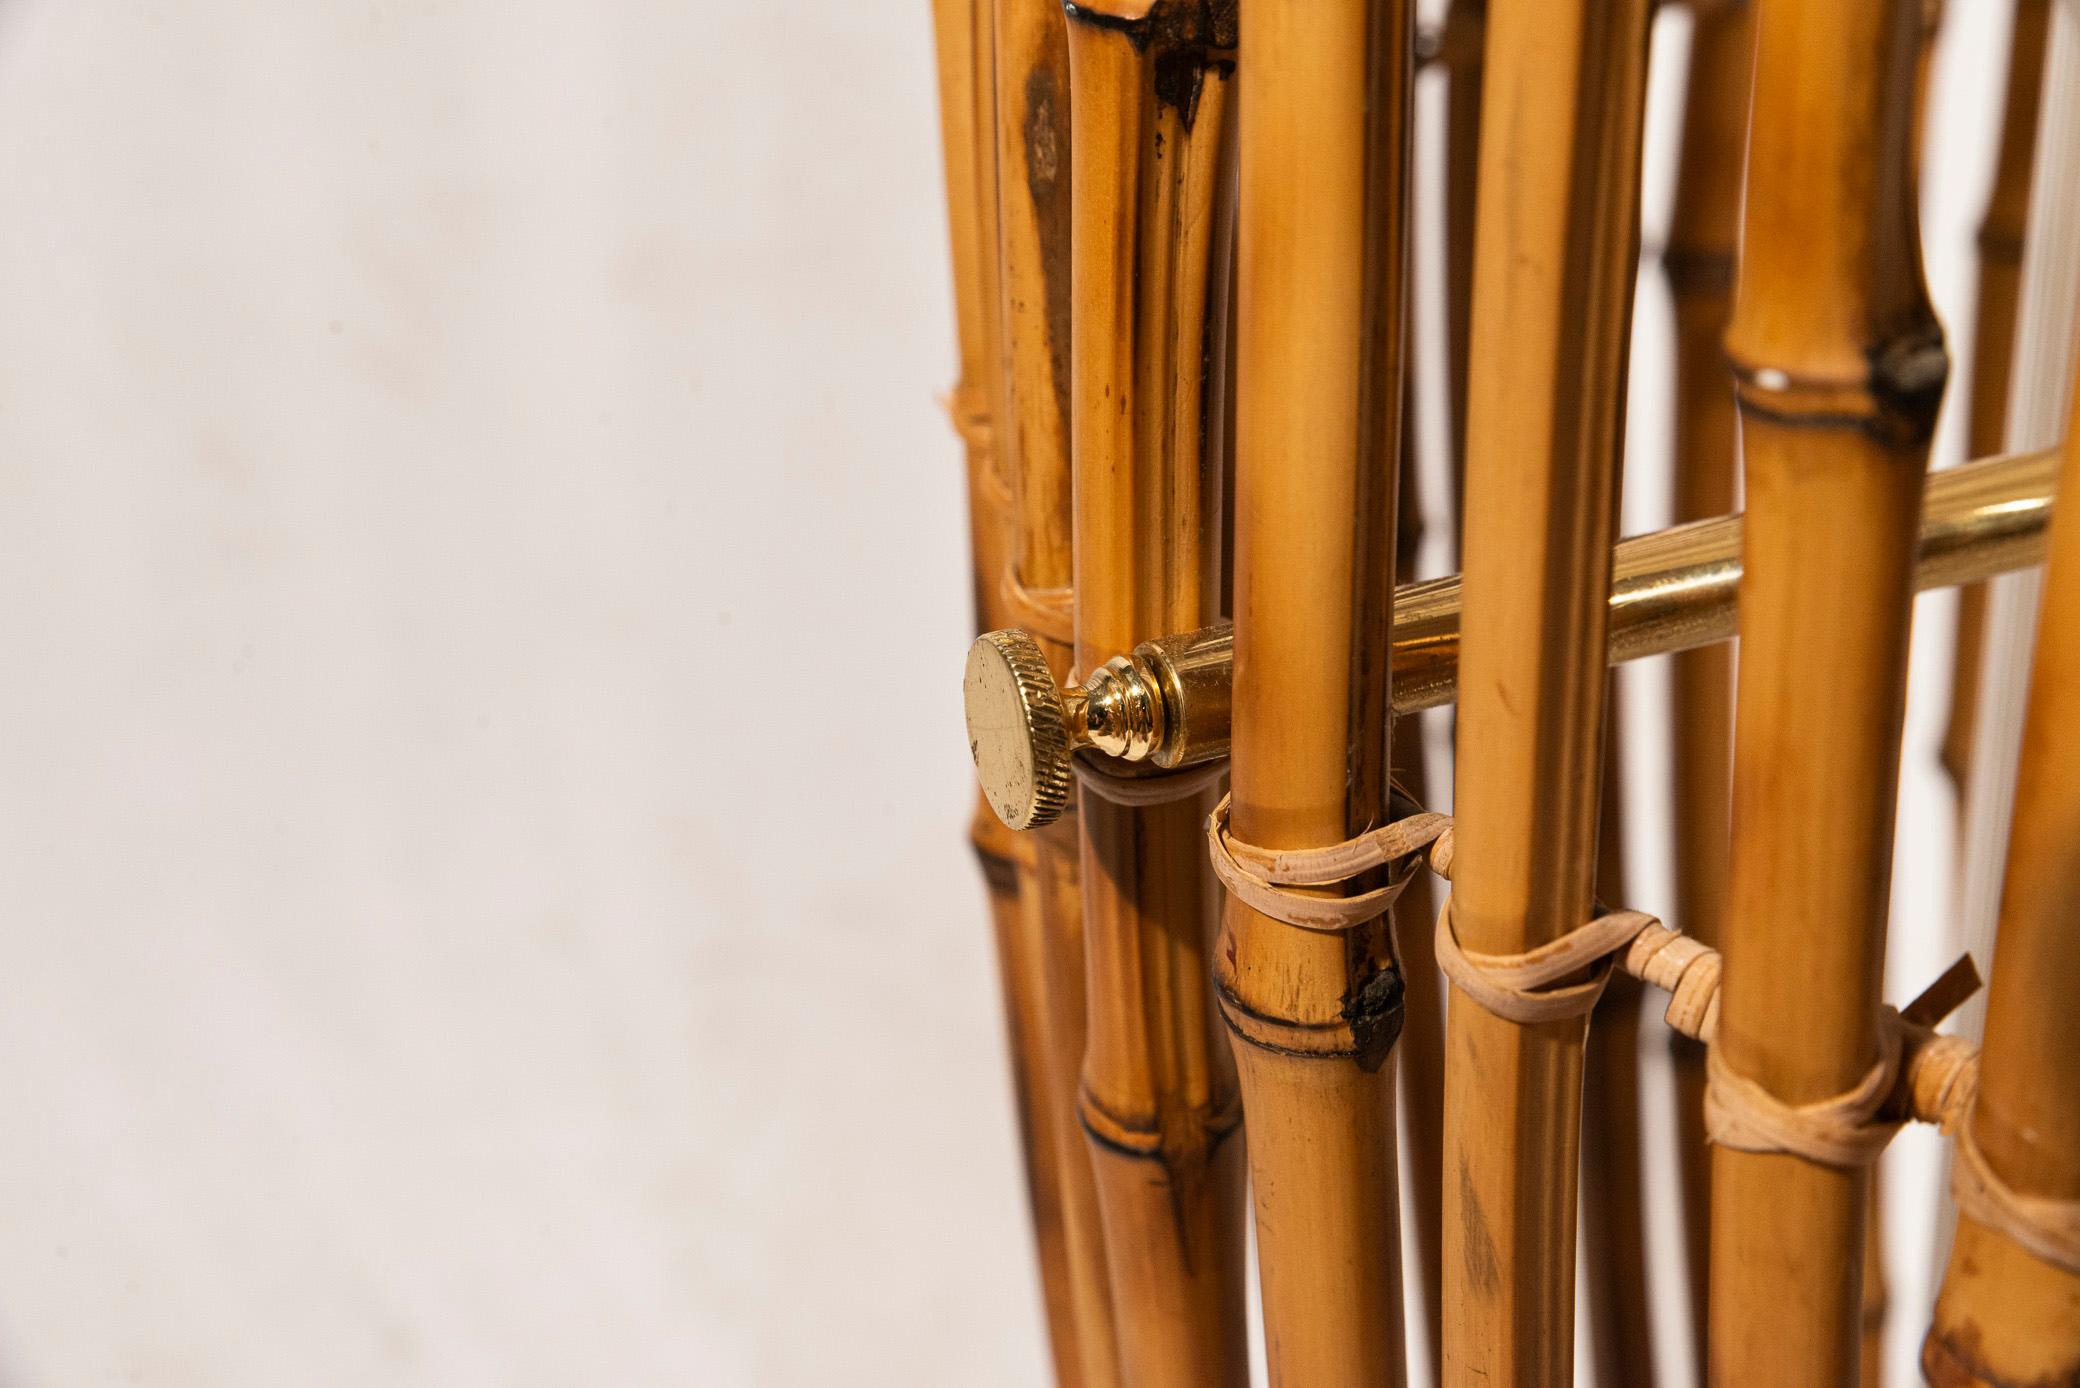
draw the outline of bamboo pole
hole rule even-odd
[[[1457,859],[1451,914],[1464,947],[1489,954],[1522,952],[1586,921],[1592,901],[1605,673],[1603,662],[1630,307],[1636,267],[1638,174],[1648,15],[1645,3],[1501,0],[1489,10],[1483,98],[1465,509],[1465,605],[1458,732]],[[1444,1383],[1569,1382],[1583,1022],[1517,1026],[1454,996],[1447,1037]]]
[[[1680,523],[1725,513],[1735,508],[1737,420],[1722,346],[1729,318],[1744,171],[1754,14],[1750,0],[1696,0],[1684,121],[1672,218],[1662,263],[1673,297],[1675,325],[1675,423],[1674,518]],[[1675,888],[1678,928],[1716,948],[1727,873],[1731,779],[1734,646],[1716,645],[1677,655],[1671,667]],[[1704,1059],[1702,1048],[1671,1035],[1692,1340],[1700,1367],[1706,1359],[1710,1156],[1703,1127]]]
[[[1582,1203],[1584,1295],[1595,1383],[1644,1387],[1656,1381],[1647,1267],[1639,1047],[1644,987],[1639,981],[1621,973],[1613,975],[1596,1007],[1586,1045],[1582,1107]],[[1623,701],[1615,676],[1609,684],[1595,881],[1599,901],[1627,902],[1624,842],[1625,800],[1623,789]]]
[[[1125,1],[1073,7],[1068,20],[1073,165],[1071,434],[1074,442],[1076,661],[1086,671],[1156,635],[1209,622],[1219,610],[1219,458],[1208,456],[1201,425],[1218,410],[1219,363],[1209,347],[1222,339],[1215,240],[1233,38],[1214,5],[1151,6]],[[1083,1074],[1082,1113],[1103,1210],[1124,1378],[1131,1385],[1242,1385],[1247,1379],[1242,1297],[1242,1143],[1234,1072],[1213,1013],[1207,954],[1216,898],[1200,835],[1213,795],[1203,790],[1158,804],[1126,804],[1089,779],[1080,794],[1090,1029]]]
[[[2023,234],[2027,224],[2051,0],[2016,0],[2010,36],[2007,89],[1994,179],[1977,240],[1979,269],[1969,377],[1968,456],[1999,448],[2005,436],[2010,377],[2013,365],[2020,289]],[[1950,711],[1942,746],[1942,759],[1961,800],[1968,782],[1986,618],[1987,586],[1981,582],[1959,591]]]
[[[1445,157],[1445,251],[1446,323],[1453,475],[1461,481],[1452,499],[1456,508],[1462,494],[1467,435],[1468,364],[1470,359],[1477,187],[1487,0],[1450,0],[1443,23],[1443,48],[1447,58]]]
[[[2080,1202],[2080,1043],[2062,985],[2080,974],[2080,930],[2074,929],[2073,904],[2080,877],[2080,658],[2080,516],[2066,514],[2053,525],[2028,706],[1977,1091],[1959,1143],[1970,1140],[1994,1176],[2022,1197]],[[1922,1356],[1923,1373],[1936,1388],[2007,1388],[2080,1382],[2080,1271],[2058,1267],[1964,1206]],[[2069,419],[2060,480],[2071,494],[2080,492],[2080,409]]]
[[[992,127],[995,81],[990,0],[937,0],[934,9],[960,373],[948,405],[966,446],[976,614],[983,630],[1013,619],[1002,600],[1001,578],[1008,563],[1013,502],[995,441],[1001,407],[996,357],[1001,343],[996,172]],[[1076,1386],[1095,1382],[1081,1372],[1082,1344],[1064,1209],[1065,1156],[1082,1157],[1073,1145],[1073,1091],[1062,1090],[1050,1047],[1044,923],[1035,881],[1038,842],[1015,836],[978,800],[970,837],[987,882],[1050,1351],[1060,1383]]]
[[[1853,1089],[1878,1059],[1878,1008],[1906,658],[1915,522],[1946,361],[1922,280],[1911,161],[1917,0],[1759,0],[1749,188],[1729,350],[1735,363],[1749,499],[1736,722],[1731,889],[1723,941],[1725,980],[1716,1043],[1728,1066],[1788,1104],[1809,1103]],[[1868,1172],[1721,1147],[1714,1152],[1711,1243],[1711,1364],[1714,1381],[1836,1385],[1855,1379]]]
[[[1436,961],[1432,924],[1437,906],[1432,873],[1418,870],[1394,908],[1394,930],[1406,992],[1397,1079],[1407,1164],[1405,1175],[1416,1225],[1411,1236],[1421,1280],[1409,1293],[1413,1310],[1407,1320],[1423,1327],[1433,1365],[1441,1345],[1444,986]],[[1423,530],[1418,463],[1411,430],[1403,428],[1396,552],[1397,589],[1412,580]],[[1390,759],[1396,777],[1415,803],[1429,805],[1424,720],[1419,714],[1399,716],[1392,723]]]
[[[1060,9],[1050,0],[985,0],[992,3],[997,89],[990,108],[1002,270],[1000,368],[1006,419],[1001,448],[1016,500],[1012,552],[1001,574],[999,606],[1013,619],[1033,627],[1052,670],[1064,678],[1071,669],[1071,482],[1068,432],[1069,128],[1066,32]],[[1074,816],[1029,837],[1022,891],[1030,931],[1037,936],[1048,1001],[1043,1018],[1062,1222],[1065,1293],[1078,1328],[1074,1363],[1059,1369],[1062,1380],[1102,1388],[1119,1382],[1118,1351],[1101,1212],[1076,1108],[1086,1037],[1084,945]]]
[[[1412,54],[1412,11],[1402,0],[1255,0],[1243,9],[1240,163],[1233,830],[1251,843],[1322,846],[1388,818],[1389,658],[1396,466],[1404,392],[1407,136]],[[1383,918],[1334,936],[1299,930],[1229,900],[1216,969],[1251,1126],[1250,1151],[1267,1344],[1273,1384],[1401,1383],[1404,1373],[1391,1046],[1400,1027],[1403,991]]]

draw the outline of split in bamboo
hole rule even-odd
[[[1919,0],[1759,0],[1750,169],[1729,350],[1736,367],[1748,496],[1736,726],[1731,887],[1724,931],[1726,981],[1716,1045],[1727,1067],[1786,1103],[1810,1103],[1854,1089],[1879,1057],[1879,1001],[1915,535],[1929,440],[1947,364],[1922,280],[1911,161]],[[1713,1153],[1710,1362],[1714,1381],[1837,1385],[1857,1378],[1867,1171],[1721,1147]]]
[[[1728,323],[1743,181],[1753,32],[1753,0],[1694,0],[1688,87],[1672,219],[1662,262],[1672,295],[1675,321],[1674,518],[1681,523],[1731,512],[1737,504],[1734,397],[1721,346]],[[1671,669],[1675,894],[1678,926],[1693,937],[1716,947],[1726,879],[1730,808],[1734,650],[1730,645],[1713,645],[1675,656]],[[1706,1359],[1710,1156],[1703,1126],[1704,1058],[1700,1049],[1672,1039],[1691,1333],[1698,1364]]]
[[[1978,1084],[1972,1107],[1960,1126],[1955,1177],[1968,1184],[1977,1165],[2024,1200],[2063,1201],[2063,1260],[2055,1247],[2032,1250],[1971,1202],[1961,1199],[1956,1234],[1922,1358],[1923,1373],[1936,1388],[2007,1388],[2080,1382],[2080,1034],[2074,1031],[2064,986],[2080,974],[2080,931],[2074,928],[2073,904],[2080,889],[2080,679],[2080,514],[2054,521],[2031,682]],[[2068,422],[2060,480],[2080,489],[2080,408]]]
[[[1647,43],[1645,3],[1499,3],[1488,13],[1469,389],[1464,547],[1466,604],[1457,761],[1458,871],[1450,908],[1465,947],[1488,953],[1516,953],[1566,933],[1588,917],[1594,873],[1609,585],[1630,309],[1637,249],[1637,187]],[[1583,1020],[1520,1027],[1454,996],[1447,1038],[1444,1383],[1567,1382],[1571,1378],[1576,1185]]]
[[[1211,3],[1149,4],[1123,0],[1068,9],[1073,224],[1070,430],[1074,446],[1076,662],[1088,671],[1150,637],[1218,615],[1220,510],[1218,455],[1209,458],[1201,423],[1217,414],[1225,275],[1218,253],[1232,52],[1232,9]],[[1212,805],[1207,789],[1155,804],[1124,803],[1090,781],[1080,797],[1089,1017],[1081,1106],[1104,1219],[1124,1381],[1137,1387],[1247,1383],[1242,1294],[1242,1147],[1234,1070],[1213,1012],[1208,954],[1217,896],[1200,849],[1199,827]]]
[[[1397,448],[1405,399],[1406,171],[1413,18],[1406,0],[1255,0],[1243,7],[1238,304],[1234,820],[1266,844],[1322,845],[1388,819],[1389,664]],[[1216,974],[1248,1112],[1266,1341],[1273,1384],[1400,1383],[1405,1375],[1391,1049],[1401,1024],[1403,985],[1383,916],[1332,937],[1296,929],[1229,900]]]

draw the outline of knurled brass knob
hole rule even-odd
[[[983,634],[969,650],[964,681],[964,699],[970,747],[985,798],[1008,827],[1024,830],[1054,821],[1067,805],[1072,782],[1071,741],[1065,702],[1039,645],[1023,631],[1007,630]]]

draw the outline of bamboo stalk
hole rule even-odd
[[[1006,571],[1013,506],[994,436],[1001,415],[996,358],[1000,344],[998,231],[992,125],[995,79],[990,0],[937,0],[934,10],[960,373],[949,406],[966,444],[976,614],[982,629],[991,629],[1012,618],[1002,601],[1000,579]],[[1044,935],[1033,878],[1038,843],[1012,835],[982,801],[977,804],[970,835],[988,887],[1022,1148],[1050,1348],[1060,1382],[1074,1386],[1093,1382],[1080,1372],[1082,1345],[1064,1211],[1065,1153],[1073,1153],[1073,1099],[1060,1088],[1050,1046]]]
[[[998,590],[1000,607],[1036,628],[1043,653],[1059,677],[1069,674],[1073,654],[1068,626],[1072,572],[1070,455],[1068,435],[1069,129],[1066,24],[1053,0],[984,0],[992,5],[997,84],[989,112],[1001,257],[999,371],[1006,417],[1001,446],[1015,498],[1013,540]],[[1117,1338],[1099,1197],[1075,1109],[1086,1042],[1084,944],[1074,817],[1033,836],[1021,867],[1027,929],[1037,937],[1048,1002],[1043,1017],[1062,1222],[1065,1293],[1077,1327],[1073,1366],[1057,1359],[1061,1380],[1102,1388],[1119,1382]]]
[[[1636,264],[1638,175],[1648,17],[1645,3],[1506,0],[1490,9],[1483,99],[1465,510],[1465,607],[1458,730],[1457,871],[1451,911],[1462,944],[1484,954],[1521,953],[1586,921],[1592,900],[1605,675],[1603,663],[1630,305]],[[1582,1021],[1519,1027],[1455,996],[1447,1036],[1444,1381],[1449,1384],[1570,1381]]]
[[[1721,346],[1729,319],[1744,170],[1753,36],[1751,0],[1695,0],[1685,115],[1672,220],[1662,263],[1673,297],[1675,324],[1675,422],[1674,519],[1687,522],[1732,511],[1736,501],[1734,393]],[[1716,948],[1727,873],[1731,780],[1734,647],[1720,644],[1677,655],[1671,667],[1675,887],[1678,927]],[[1706,1361],[1710,1157],[1703,1126],[1704,1062],[1703,1049],[1671,1036],[1692,1338],[1699,1366]]]
[[[2080,936],[2071,914],[2080,872],[2080,673],[2080,516],[2068,514],[2053,525],[2026,720],[1976,1098],[1964,1126],[1992,1174],[2022,1196],[2080,1201],[2080,1042],[2062,984],[2080,975]],[[1922,1350],[1922,1368],[1936,1388],[2007,1388],[2080,1382],[2080,1276],[2035,1256],[2009,1236],[1962,1209],[1930,1332]],[[2080,409],[2068,420],[2061,484],[2080,491]]]
[[[1073,164],[1071,436],[1074,444],[1076,660],[1087,671],[1154,635],[1210,621],[1219,610],[1219,460],[1200,432],[1219,407],[1217,218],[1233,35],[1218,7],[1196,4],[1156,7],[1127,1],[1072,7],[1068,20]],[[1082,1115],[1103,1208],[1124,1379],[1132,1385],[1242,1385],[1247,1379],[1242,1299],[1242,1143],[1234,1072],[1213,1013],[1207,955],[1216,897],[1200,839],[1211,791],[1149,806],[1118,803],[1087,781],[1080,796],[1090,1032],[1083,1073]]]
[[[1487,0],[1450,0],[1443,23],[1443,50],[1449,55],[1446,103],[1445,160],[1445,240],[1446,332],[1453,474],[1460,481],[1453,498],[1456,507],[1462,494],[1467,435],[1468,364],[1470,359],[1478,163]]]
[[[1586,1047],[1582,1109],[1582,1202],[1584,1297],[1597,1384],[1649,1386],[1656,1380],[1647,1269],[1643,1156],[1638,1045],[1644,990],[1639,981],[1621,973],[1612,978],[1594,1012]],[[1627,902],[1624,844],[1625,798],[1623,791],[1624,702],[1614,676],[1608,692],[1596,874],[1598,900]]]
[[[2001,446],[2006,430],[2007,405],[2017,326],[2023,236],[2028,216],[2051,0],[2016,0],[2010,37],[2007,90],[1994,179],[1977,240],[1979,267],[1970,372],[1967,448],[1971,457]],[[1968,782],[1986,618],[1987,590],[1984,583],[1962,589],[1958,598],[1950,709],[1942,746],[1942,759],[1961,800]]]
[[[1388,814],[1389,656],[1396,469],[1404,391],[1407,141],[1413,18],[1404,0],[1255,0],[1243,9],[1240,180],[1233,828],[1251,843],[1321,846],[1384,822]],[[1392,1070],[1385,1064],[1401,1022],[1403,988],[1383,918],[1336,937],[1299,930],[1228,902],[1217,976],[1251,1124],[1250,1152],[1270,1376],[1274,1384],[1401,1383],[1404,1371]]]
[[[1808,1103],[1852,1089],[1874,1065],[1916,521],[1945,360],[1921,275],[1911,156],[1920,7],[1916,0],[1759,0],[1749,185],[1729,351],[1735,362],[1749,500],[1736,723],[1731,888],[1723,942],[1725,982],[1716,1041],[1729,1067],[1787,1103]],[[1711,1243],[1711,1363],[1714,1381],[1836,1385],[1855,1379],[1868,1172],[1722,1148],[1714,1152]]]
[[[1415,1309],[1407,1319],[1424,1327],[1430,1360],[1434,1365],[1441,1344],[1444,985],[1436,963],[1433,924],[1437,905],[1430,872],[1418,871],[1395,907],[1395,935],[1406,992],[1397,1077],[1405,1151],[1409,1159],[1405,1177],[1416,1222],[1410,1238],[1416,1250],[1421,1283],[1409,1294]],[[1411,429],[1403,427],[1396,551],[1397,593],[1413,579],[1423,528],[1418,460]],[[1395,718],[1392,725],[1390,759],[1396,777],[1415,803],[1429,805],[1425,731],[1420,714]],[[1412,392],[1405,420],[1414,419]]]

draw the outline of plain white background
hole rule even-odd
[[[6,0],[0,7],[0,1104],[0,1385],[1040,1384],[1045,1373],[981,893],[963,839],[971,799],[956,686],[969,620],[960,455],[935,405],[953,364],[929,16],[925,5],[425,0],[287,5],[254,0]],[[1970,233],[1984,195],[2005,15],[1960,4],[1946,26],[1927,191],[1931,276],[1956,341],[1969,323]],[[1895,997],[1933,973],[1949,887],[1950,798],[1934,766],[1948,608],[1924,603],[1899,868]],[[1895,1375],[1904,1383],[1926,1309],[1933,1145],[1911,1137],[1895,1162]],[[1659,525],[1667,305],[1650,266],[1642,288],[1627,528]],[[1657,852],[1665,765],[1652,721],[1639,733],[1637,860]],[[1655,114],[1665,131],[1680,102],[1683,20],[1663,21]],[[1649,152],[1649,253],[1666,198],[1666,141]],[[1666,906],[1666,875],[1642,870],[1639,906]]]

